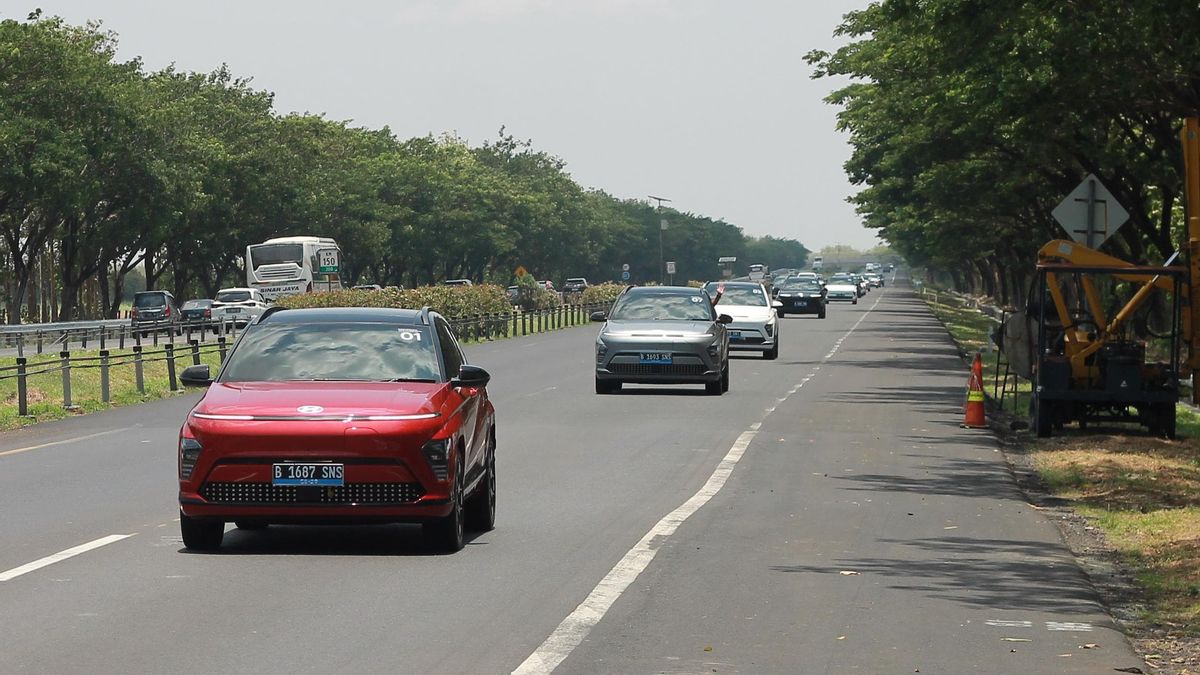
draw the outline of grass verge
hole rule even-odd
[[[1101,531],[1105,541],[1118,554],[1135,577],[1142,596],[1138,618],[1143,628],[1162,629],[1193,637],[1200,637],[1200,413],[1182,404],[1178,406],[1177,440],[1152,439],[1138,428],[1092,435],[1068,428],[1061,436],[1049,439],[1020,438],[1047,490]],[[994,321],[976,310],[959,304],[945,294],[926,295],[926,302],[967,356],[984,347]],[[1030,394],[1029,382],[1021,382],[1016,400],[1005,406],[1025,418]],[[991,380],[985,377],[988,396],[992,396]]]
[[[169,397],[181,393],[170,389],[167,365],[161,349],[146,347],[143,364],[143,392],[138,391],[132,349],[110,351],[109,381],[110,401],[106,404],[102,399],[101,371],[98,362],[74,363],[76,357],[97,357],[99,352],[72,352],[73,363],[69,374],[73,407],[65,409],[63,379],[58,355],[29,356],[27,386],[28,416],[19,416],[17,382],[15,378],[0,379],[0,431],[13,429],[41,422]],[[192,357],[186,346],[176,349],[176,375],[192,363]],[[201,363],[206,363],[215,369],[220,364],[220,356],[214,346],[209,346],[210,351],[201,354]]]

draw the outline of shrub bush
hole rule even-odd
[[[586,305],[599,304],[610,305],[624,290],[626,286],[610,282],[602,284],[590,286],[583,291],[581,302]]]
[[[434,286],[406,289],[390,287],[379,290],[346,290],[295,295],[279,299],[276,304],[288,308],[335,307],[376,307],[418,309],[427,306],[449,318],[469,317],[478,314],[506,313],[511,311],[511,306],[502,287],[488,284],[469,286]]]

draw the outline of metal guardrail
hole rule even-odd
[[[76,409],[72,388],[72,371],[94,369],[100,372],[101,403],[111,403],[111,375],[114,368],[133,366],[136,390],[141,394],[146,394],[144,367],[151,363],[165,362],[170,391],[179,391],[177,359],[190,357],[191,364],[199,365],[204,354],[219,353],[221,363],[226,359],[230,347],[239,335],[236,326],[215,324],[178,324],[168,327],[165,322],[158,326],[140,327],[135,331],[117,331],[113,334],[108,326],[94,324],[64,328],[59,341],[49,342],[47,332],[32,331],[38,356],[47,353],[44,348],[51,345],[59,346],[57,361],[32,361],[23,353],[22,342],[15,343],[18,352],[13,365],[0,366],[0,381],[15,379],[17,384],[16,400],[19,416],[29,416],[29,377],[61,372],[63,408]],[[582,305],[577,304],[530,311],[513,310],[509,312],[455,317],[449,321],[459,338],[469,342],[530,335],[589,323],[592,311],[608,310],[609,304]],[[90,339],[100,349],[83,356],[71,353],[68,344],[74,340],[86,349]],[[184,328],[180,336],[187,341],[177,342],[175,327]],[[149,344],[143,343],[142,332],[148,333]],[[0,338],[7,339],[10,334],[0,333]],[[131,328],[126,320],[122,327]],[[126,351],[127,341],[132,346]]]
[[[88,349],[90,344],[102,349],[112,344],[123,350],[127,344],[142,345],[144,341],[156,346],[161,342],[175,342],[176,336],[188,341],[197,338],[203,342],[221,335],[237,337],[237,324],[228,320],[220,321],[195,321],[173,322],[167,321],[145,322],[135,326],[128,320],[107,320],[99,322],[65,322],[0,328],[0,353],[13,350],[17,356],[24,356],[28,353],[41,354],[69,348],[73,344],[78,344],[80,349]]]

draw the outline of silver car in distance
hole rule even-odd
[[[707,292],[699,288],[664,286],[628,288],[617,300],[608,316],[601,312],[594,313],[591,319],[606,322],[597,336],[595,348],[596,360],[595,387],[597,394],[617,393],[624,383],[661,384],[703,383],[708,394],[719,395],[729,388],[729,338],[725,325],[733,320],[727,315],[718,315]]]

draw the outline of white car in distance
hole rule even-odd
[[[729,337],[729,350],[734,351],[760,351],[766,359],[773,360],[779,356],[779,324],[776,309],[783,304],[773,300],[761,282],[724,282],[724,292],[716,307],[719,314],[728,314],[734,320],[726,326]],[[715,299],[720,282],[708,282],[704,288]]]
[[[262,314],[270,305],[259,290],[245,287],[224,288],[218,292],[212,306],[212,320],[219,323],[232,323],[236,325],[246,325]]]

